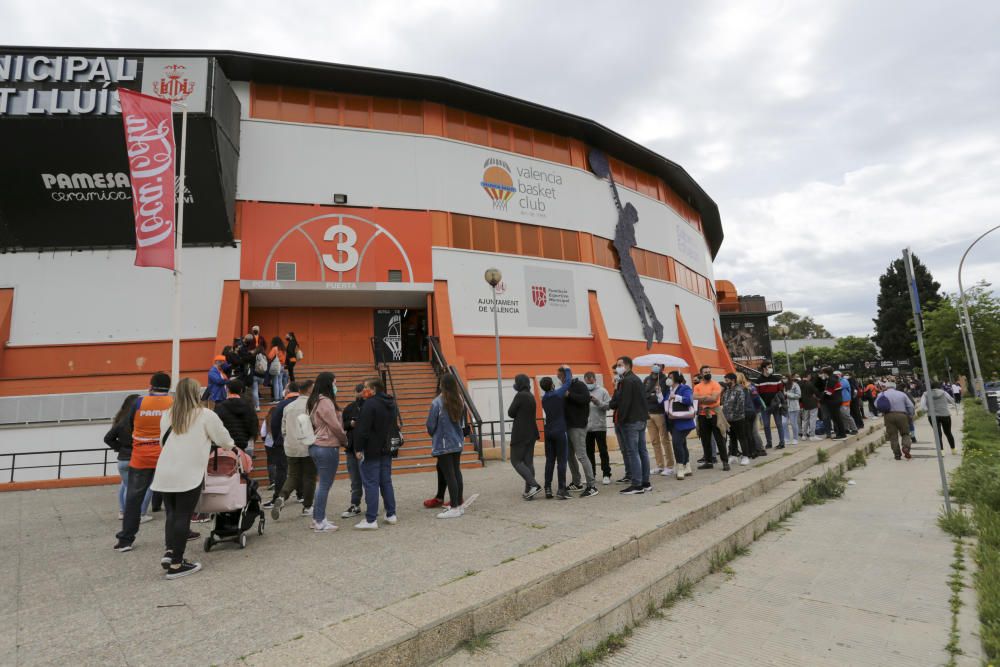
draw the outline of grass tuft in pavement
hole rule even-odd
[[[494,636],[500,632],[499,630],[494,630],[475,635],[472,637],[463,641],[459,644],[459,648],[470,654],[474,654],[488,650],[495,644]]]
[[[633,634],[633,626],[627,625],[619,633],[613,633],[607,637],[592,649],[581,652],[576,659],[569,663],[568,667],[590,667],[597,664],[626,646],[626,640]]]
[[[817,448],[816,455],[817,453],[817,459],[818,463],[824,463],[828,461],[830,457],[829,453],[826,449],[822,448]]]
[[[846,489],[846,481],[840,468],[836,470],[831,470],[811,482],[802,493],[802,505],[814,505],[823,504],[827,500],[841,497]]]
[[[846,461],[847,469],[852,470],[856,468],[866,466],[867,463],[866,458],[866,454],[864,449],[859,449],[850,455]]]
[[[975,535],[975,528],[971,516],[958,508],[954,509],[949,515],[942,507],[937,520],[938,526],[945,532],[955,537],[961,538]]]

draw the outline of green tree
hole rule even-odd
[[[875,328],[874,342],[881,351],[883,358],[910,358],[916,355],[916,337],[912,322],[912,311],[904,264],[902,259],[896,259],[889,266],[886,271],[879,279],[880,292],[877,300],[878,312],[874,320]],[[941,302],[940,284],[935,281],[927,268],[913,255],[913,265],[917,289],[923,311],[930,313]]]
[[[833,349],[829,351],[831,359],[833,363],[843,363],[861,360],[874,359],[878,357],[878,350],[872,341],[869,337],[851,336],[846,336],[838,338]]]
[[[949,365],[954,378],[968,374],[968,364],[959,324],[960,302],[958,294],[948,294],[933,311],[924,314],[925,343],[931,377],[947,378]],[[981,367],[986,380],[994,378],[1000,369],[1000,299],[992,293],[989,283],[983,281],[965,290]]]
[[[788,339],[833,338],[832,334],[822,325],[815,322],[811,316],[801,316],[791,311],[785,311],[774,317],[774,324],[770,328],[770,335],[773,340],[778,340],[784,337],[777,330],[778,325],[783,325],[789,328]]]

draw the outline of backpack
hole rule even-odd
[[[276,353],[274,359],[269,364],[268,371],[271,376],[278,376],[281,372],[281,363],[279,358]]]
[[[396,406],[394,416],[389,425],[387,443],[388,451],[383,448],[382,454],[389,454],[394,458],[398,457],[400,448],[404,445],[404,440],[399,428],[399,413],[398,406]]]
[[[267,373],[268,369],[268,362],[266,356],[262,353],[256,354],[254,370],[257,375],[263,375]]]
[[[879,413],[888,413],[891,408],[891,404],[887,396],[884,393],[879,395],[875,401],[875,406]]]
[[[302,413],[297,415],[296,419],[298,440],[308,446],[316,443],[316,438],[310,417],[307,413]]]

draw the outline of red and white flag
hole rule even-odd
[[[118,89],[129,162],[136,235],[136,266],[175,269],[175,165],[176,147],[174,137],[172,108],[170,101],[142,94],[126,89]]]

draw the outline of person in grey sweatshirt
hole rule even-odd
[[[952,455],[956,454],[956,444],[951,428],[951,410],[957,406],[950,392],[943,389],[940,382],[932,382],[930,391],[921,396],[920,407],[928,411],[928,417],[929,423],[932,410],[937,422],[938,439],[943,443],[942,430],[948,442]]]
[[[595,455],[595,445],[600,455],[602,478],[602,483],[608,486],[611,482],[611,473],[610,462],[607,445],[607,412],[612,397],[604,387],[597,384],[595,372],[587,372],[584,377],[586,386],[590,393],[589,417],[587,425],[586,442],[586,451],[593,470],[597,470]]]

